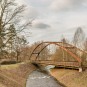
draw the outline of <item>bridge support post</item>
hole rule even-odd
[[[79,72],[82,72],[83,70],[83,66],[82,62],[78,65],[80,65],[79,68]]]
[[[79,72],[82,72],[83,71],[82,67],[79,67]]]

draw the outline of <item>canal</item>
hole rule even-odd
[[[33,71],[29,76],[26,83],[26,87],[64,87],[60,85],[53,77],[48,74],[44,73],[39,70],[35,70],[37,71]]]

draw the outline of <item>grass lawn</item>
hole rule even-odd
[[[27,62],[23,63],[22,63],[7,65],[1,65],[0,68],[0,87],[25,87],[27,78],[28,76],[32,71],[36,69],[36,67],[31,64]]]
[[[79,71],[78,73],[78,70],[62,69],[52,69],[51,71],[51,75],[55,77],[58,81],[62,83],[68,87],[87,87],[87,70],[80,73]]]

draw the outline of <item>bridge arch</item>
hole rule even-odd
[[[65,51],[69,54],[76,60],[77,60],[77,61],[81,67],[82,63],[82,61],[80,57],[79,57],[75,54],[66,48],[71,47],[75,47],[73,45],[66,43],[60,42],[43,42],[39,44],[38,44],[32,52],[29,58],[30,61],[31,59],[33,54],[37,54],[35,61],[39,58],[38,57],[43,50],[49,45],[53,44],[56,45]],[[40,46],[43,44],[45,44],[46,43],[46,45],[37,53],[35,53],[35,49],[36,51],[39,47]],[[82,51],[79,49],[82,53],[84,51]],[[65,46],[63,45],[67,45],[67,47]]]

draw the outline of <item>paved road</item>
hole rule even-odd
[[[39,71],[32,71],[34,72],[30,74],[27,81],[26,86],[27,87],[63,87],[61,86],[56,82],[58,81],[56,81],[50,76],[46,74]]]

